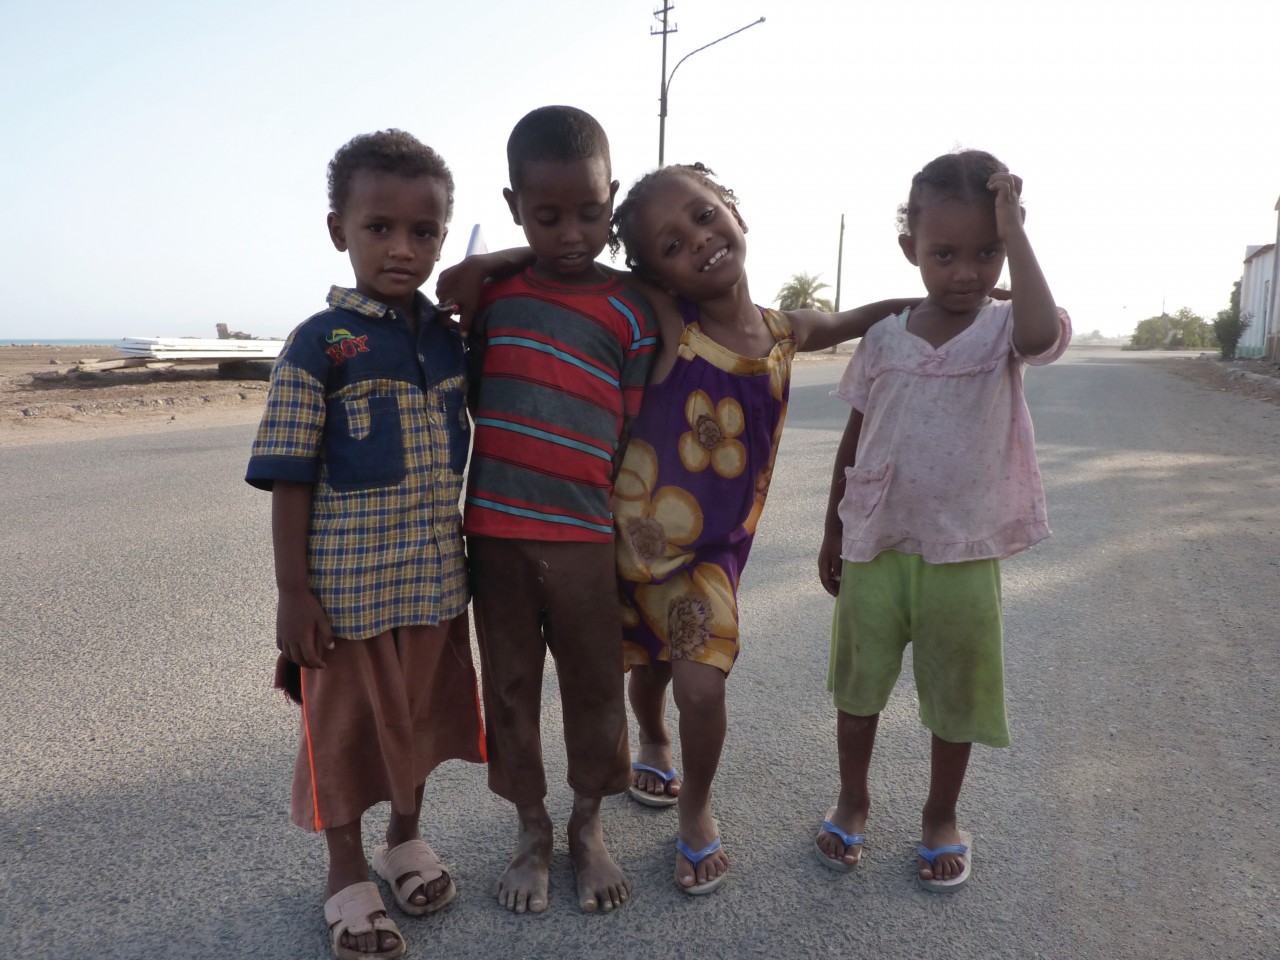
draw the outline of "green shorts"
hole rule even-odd
[[[1002,748],[1010,743],[1004,696],[1000,565],[997,559],[930,565],[919,556],[885,550],[870,562],[844,562],[833,623],[827,685],[838,710],[856,716],[873,716],[884,710],[901,670],[902,656],[907,643],[913,643],[913,669],[918,695],[921,722],[941,739],[956,743],[976,742]]]

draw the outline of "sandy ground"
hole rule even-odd
[[[186,366],[165,370],[119,370],[85,373],[73,369],[79,359],[106,359],[118,356],[111,346],[0,346],[0,447],[18,444],[58,442],[97,437],[252,422],[260,416],[268,387],[264,379],[226,377],[216,364]],[[1203,382],[1206,386],[1280,404],[1280,379],[1271,384],[1231,375],[1242,370],[1274,377],[1280,374],[1279,364],[1260,361],[1239,361],[1229,364],[1195,354],[1172,356],[1165,362],[1177,374]],[[846,354],[804,354],[803,362],[843,362]]]
[[[42,443],[254,421],[260,416],[267,390],[265,379],[239,379],[224,377],[216,364],[183,366],[164,370],[129,369],[87,373],[75,372],[74,365],[81,359],[110,359],[119,356],[111,346],[0,346],[0,447],[28,443]]]

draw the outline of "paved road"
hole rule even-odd
[[[836,791],[833,712],[822,689],[830,602],[816,582],[814,555],[829,467],[846,411],[827,394],[840,369],[833,361],[798,366],[788,436],[743,596],[746,652],[730,683],[731,724],[716,804],[735,873],[712,898],[686,898],[671,886],[673,817],[616,799],[606,803],[607,833],[638,887],[633,903],[614,916],[579,916],[561,833],[550,912],[537,918],[506,915],[487,893],[511,847],[512,815],[486,792],[482,768],[450,763],[429,780],[426,835],[455,866],[461,898],[440,917],[402,922],[415,957],[742,957],[1273,958],[1280,955],[1277,613],[1280,609],[1280,407],[1212,391],[1126,353],[1080,352],[1028,377],[1056,538],[1006,565],[1008,667],[1014,748],[976,751],[961,813],[976,836],[975,882],[952,899],[915,891],[910,849],[927,775],[927,743],[905,686],[886,712],[873,773],[877,793],[865,863],[853,877],[829,873],[810,859],[813,828]],[[269,501],[240,482],[251,429],[229,428],[4,450],[0,470],[7,510],[0,532],[0,757],[0,955],[29,958],[327,958],[319,904],[324,845],[286,824],[294,714],[269,688],[273,607],[267,534]],[[563,771],[552,682],[547,707],[553,771]],[[563,822],[570,794],[559,784],[549,801]],[[365,819],[371,834],[386,822],[378,810]]]

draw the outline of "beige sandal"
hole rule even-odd
[[[447,870],[430,845],[420,839],[406,841],[389,850],[386,844],[379,845],[374,851],[373,866],[376,873],[389,884],[399,909],[409,915],[418,916],[435,912],[450,903],[456,894],[456,887],[451,877],[446,889],[435,898],[424,904],[415,904],[410,898],[420,889],[424,891],[430,883],[440,877],[449,877]],[[397,878],[410,874],[402,884],[397,884]]]
[[[406,943],[395,922],[385,915],[385,906],[375,884],[365,881],[349,885],[328,899],[324,906],[325,919],[329,926],[331,948],[337,960],[394,960],[405,955]],[[367,952],[341,945],[343,933],[357,936],[371,932],[375,934],[392,933],[398,941],[394,947],[376,952]]]

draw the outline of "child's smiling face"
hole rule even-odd
[[[416,292],[432,273],[447,233],[448,195],[446,184],[434,176],[407,177],[399,174],[369,169],[358,169],[352,177],[349,192],[341,214],[329,213],[328,225],[332,241],[337,249],[349,253],[358,292],[402,312],[411,312]]]
[[[635,259],[643,272],[669,291],[696,302],[724,293],[741,280],[745,273],[746,225],[735,207],[730,207],[708,187],[682,175],[671,175],[659,179],[643,197],[634,214],[632,234],[637,248]]]
[[[617,181],[611,181],[608,161],[601,156],[569,161],[527,161],[520,167],[521,183],[518,190],[506,189],[504,195],[516,224],[522,226],[527,240],[537,259],[535,270],[560,280],[569,282],[597,278],[594,262],[607,242],[614,197],[618,187]]]
[[[924,197],[911,234],[899,236],[899,243],[908,260],[918,267],[930,299],[948,313],[972,315],[999,281],[1005,260],[1005,247],[998,234],[993,203],[946,197],[930,192]]]

